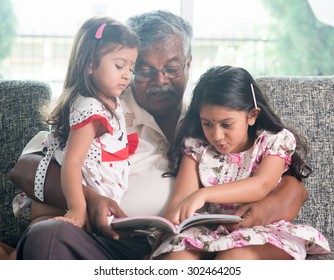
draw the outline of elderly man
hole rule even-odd
[[[161,175],[169,169],[166,155],[169,145],[173,140],[175,132],[186,108],[183,102],[183,96],[187,85],[192,58],[191,49],[192,27],[180,17],[166,11],[154,11],[129,18],[128,24],[138,34],[141,45],[140,55],[136,65],[134,77],[130,89],[122,95],[122,104],[129,132],[139,132],[139,146],[135,154],[130,159],[132,166],[129,179],[129,187],[119,207],[114,201],[96,194],[89,188],[84,187],[90,224],[86,230],[76,227],[69,223],[52,220],[42,221],[30,226],[20,240],[17,252],[17,259],[141,259],[150,254],[151,248],[145,235],[121,236],[107,225],[107,216],[121,217],[127,215],[149,214],[162,215],[172,190],[173,178],[165,178]],[[289,176],[284,176],[277,190],[262,201],[244,206],[236,214],[243,216],[243,222],[235,226],[247,227],[256,224],[260,225],[284,218],[293,220],[308,196],[303,184]],[[34,201],[33,186],[36,168],[41,158],[40,149],[33,141],[21,157],[12,171],[11,178]],[[45,203],[55,206],[55,212],[67,207],[60,189],[60,168],[54,162],[49,168],[45,186]]]

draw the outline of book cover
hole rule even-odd
[[[196,225],[201,225],[235,223],[242,221],[241,217],[235,215],[219,214],[197,214],[192,217],[185,220],[181,223],[179,225],[175,225],[168,220],[160,216],[147,215],[135,216],[123,218],[115,218],[111,223],[115,230],[137,230],[146,231],[150,232],[158,229],[168,231],[172,233],[177,234],[181,232],[187,228]]]

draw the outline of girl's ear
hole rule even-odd
[[[93,68],[92,63],[90,63],[87,70],[88,75],[92,75],[93,71]]]
[[[257,109],[252,109],[248,114],[248,124],[249,126],[253,126],[255,124],[256,120],[259,115],[261,111],[261,109],[259,108],[255,108]]]

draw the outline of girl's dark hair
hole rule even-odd
[[[289,169],[283,174],[288,174],[293,176],[300,180],[309,176],[312,171],[299,154],[306,156],[308,151],[306,138],[300,135],[292,128],[288,128],[274,112],[271,108],[252,76],[244,69],[239,67],[223,66],[217,66],[211,68],[201,76],[196,86],[193,91],[192,99],[188,110],[176,135],[175,140],[168,152],[168,158],[170,162],[170,172],[163,174],[168,175],[176,176],[178,172],[180,163],[182,156],[182,147],[185,138],[190,137],[206,140],[201,124],[199,113],[202,106],[208,104],[221,106],[229,108],[233,110],[249,112],[255,108],[251,87],[251,83],[254,89],[257,105],[261,110],[254,125],[248,127],[248,137],[255,139],[257,130],[265,130],[274,133],[278,133],[284,128],[289,129],[294,135],[296,139],[296,151],[292,156],[292,160]]]
[[[76,97],[80,94],[86,97],[93,97],[99,101],[115,116],[113,110],[100,98],[100,94],[94,84],[88,72],[89,66],[98,67],[101,59],[105,55],[111,52],[119,50],[123,48],[135,48],[139,49],[139,42],[136,34],[130,29],[121,23],[113,19],[106,17],[93,17],[84,22],[75,37],[71,52],[66,75],[62,93],[59,98],[53,110],[46,120],[46,123],[54,129],[63,144],[66,142],[69,134],[69,118],[71,106]],[[95,37],[97,31],[102,24],[107,24],[104,28],[100,39]]]

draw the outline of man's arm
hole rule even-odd
[[[34,196],[34,183],[36,171],[39,163],[43,157],[43,155],[38,153],[33,154],[27,154],[20,157],[10,173],[10,178],[12,182],[16,185],[32,199],[38,202],[42,202]],[[43,203],[47,204],[63,209],[67,208],[66,200],[61,190],[60,177],[60,167],[58,163],[52,160],[49,165],[45,181],[44,192],[44,199]]]
[[[284,176],[276,189],[260,201],[244,205],[234,214],[242,216],[244,220],[239,224],[234,226],[232,229],[239,227],[252,227],[256,225],[266,225],[279,220],[284,219],[292,221],[298,214],[303,205],[308,198],[308,193],[303,183],[291,176]]]
[[[90,224],[89,227],[93,228],[93,230],[100,232],[106,236],[117,239],[119,235],[113,231],[108,224],[107,216],[113,215],[116,217],[122,217],[126,216],[115,201],[106,197],[102,196],[98,194],[90,188],[85,187],[84,192],[87,204],[87,210]],[[16,185],[32,199],[38,202],[40,202],[38,198],[35,197],[34,192],[34,184],[35,174],[39,163],[43,156],[44,155],[36,153],[38,154],[27,154],[19,158],[16,164],[10,173],[10,180]],[[60,176],[60,166],[55,161],[51,161],[48,168],[44,186],[44,199],[43,203],[51,205],[65,210],[67,207],[66,201],[61,189]]]

